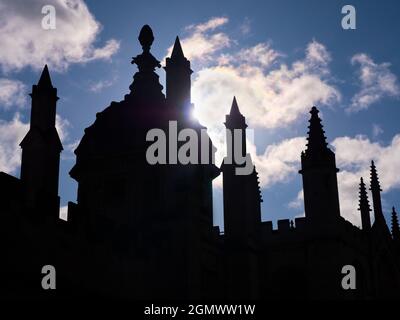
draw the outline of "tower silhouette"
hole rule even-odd
[[[250,237],[254,237],[261,218],[260,204],[261,200],[257,178],[257,173],[253,169],[251,174],[241,175],[236,169],[246,166],[244,162],[238,164],[238,158],[234,155],[238,155],[244,160],[246,156],[246,124],[245,117],[241,114],[235,97],[234,96],[230,112],[226,117],[225,123],[227,135],[227,156],[223,161],[221,168],[223,176],[224,219],[224,233],[226,238],[235,241],[245,241]]]
[[[22,150],[21,175],[21,180],[24,186],[26,200],[28,205],[33,208],[42,206],[46,206],[46,211],[50,211],[52,215],[56,215],[59,207],[59,199],[58,194],[60,153],[63,149],[56,127],[56,104],[58,99],[57,94],[57,89],[53,87],[47,65],[46,65],[43,70],[37,85],[32,85],[32,92],[30,95],[32,99],[30,129],[20,144]]]
[[[166,72],[166,94],[167,104],[178,109],[178,113],[186,117],[190,116],[190,112],[192,111],[191,104],[191,82],[190,78],[193,71],[191,70],[189,62],[184,55],[179,38],[177,35],[173,48],[171,56],[166,59],[166,64],[165,68]]]
[[[310,111],[311,115],[307,141],[307,149],[301,155],[301,168],[300,172],[303,178],[303,185],[305,209],[306,218],[311,222],[322,223],[334,223],[340,216],[339,200],[337,184],[337,174],[338,170],[336,166],[335,154],[328,148],[321,120],[318,115],[319,111],[315,106]]]

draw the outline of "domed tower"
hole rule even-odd
[[[151,28],[145,24],[140,33],[139,39],[143,52],[131,60],[139,69],[135,75],[128,94],[119,102],[113,102],[105,109],[97,114],[95,122],[85,130],[85,134],[75,152],[77,160],[69,175],[78,182],[77,205],[71,205],[68,218],[77,221],[90,242],[109,248],[111,257],[97,257],[91,261],[99,260],[110,261],[108,266],[113,272],[97,270],[99,266],[92,266],[98,271],[95,280],[102,276],[111,283],[117,283],[115,279],[108,279],[112,275],[120,279],[121,284],[119,290],[126,288],[130,296],[143,297],[192,297],[201,296],[202,288],[203,271],[206,244],[202,241],[208,241],[214,235],[212,212],[212,181],[219,173],[218,169],[212,164],[191,165],[150,163],[146,156],[147,150],[155,141],[148,141],[148,133],[154,129],[161,130],[165,135],[166,150],[169,150],[171,121],[178,120],[177,109],[167,105],[155,68],[161,67],[159,61],[149,52],[154,38]],[[197,130],[201,125],[193,123],[193,127]],[[117,255],[122,260],[114,260]]]

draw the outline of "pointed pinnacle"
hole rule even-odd
[[[236,97],[234,96],[230,112],[230,115],[236,114],[240,114],[241,115],[237,102]]]
[[[381,187],[380,189],[380,184],[378,175],[374,161],[372,159],[371,163],[370,172],[370,181],[371,185],[370,186],[370,190],[377,189],[375,190],[382,191]]]
[[[177,36],[175,41],[171,56],[171,58],[184,58],[184,56],[180,41],[178,36]]]
[[[318,115],[319,114],[319,110],[314,106],[313,106],[310,112],[311,113],[311,117],[309,121],[310,125],[309,126],[308,137],[307,150],[311,150],[315,151],[317,150],[321,151],[327,149],[327,144],[325,134],[321,120]]]
[[[38,86],[42,87],[51,88],[53,87],[52,84],[48,68],[47,64],[46,64],[41,74],[38,84]]]

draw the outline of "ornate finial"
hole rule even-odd
[[[148,25],[144,25],[141,30],[138,38],[143,49],[143,53],[137,56],[132,58],[132,64],[137,64],[140,72],[153,72],[156,67],[159,68],[161,67],[160,63],[150,52],[150,48],[154,40],[152,29]]]
[[[164,103],[165,97],[162,92],[162,87],[159,82],[158,75],[154,72],[156,68],[161,68],[160,62],[150,53],[150,48],[154,40],[152,29],[148,25],[144,25],[141,30],[138,39],[142,47],[143,52],[135,57],[132,58],[132,64],[136,64],[138,66],[139,72],[135,73],[133,82],[130,86],[131,93],[127,96],[144,101],[157,101],[157,103]]]
[[[153,32],[149,25],[144,25],[141,30],[138,39],[139,41],[142,46],[144,52],[149,52],[150,50],[150,48],[154,40],[154,37]]]

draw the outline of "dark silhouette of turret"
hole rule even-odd
[[[59,169],[60,153],[63,148],[56,129],[56,103],[59,98],[57,96],[57,89],[53,87],[47,65],[43,69],[38,85],[32,85],[32,92],[30,95],[32,99],[30,129],[20,144],[22,151],[21,178],[24,188],[28,205],[33,207],[38,205],[39,198],[47,196],[51,196],[58,200]]]
[[[371,211],[370,207],[367,193],[365,184],[363,180],[363,178],[360,178],[359,200],[359,206],[358,210],[359,210],[361,214],[362,228],[364,230],[368,230],[371,228],[370,211]]]
[[[308,221],[315,222],[328,222],[339,218],[340,214],[337,179],[337,174],[338,170],[336,167],[335,154],[328,148],[321,120],[318,115],[319,112],[315,106],[310,110],[311,116],[309,121],[309,125],[307,149],[301,155],[301,162],[302,168],[300,171],[303,177],[303,188],[304,192],[305,214]]]
[[[397,214],[395,210],[395,207],[392,207],[392,212],[391,231],[393,239],[393,240],[400,244],[400,229]]]
[[[257,232],[261,223],[261,213],[260,206],[261,198],[259,189],[257,172],[254,168],[250,174],[244,175],[238,174],[237,168],[245,166],[235,158],[235,153],[243,157],[246,156],[246,129],[247,127],[245,117],[241,114],[235,97],[234,96],[230,112],[226,117],[228,157],[224,158],[221,168],[223,175],[224,230],[224,235],[226,243],[226,262],[228,266],[227,275],[228,290],[230,298],[238,298],[251,297],[255,295],[256,281],[257,277],[255,263],[254,246],[257,241]],[[235,150],[235,148],[240,148],[240,150]]]
[[[175,42],[172,52],[171,57],[166,58],[166,64],[165,68],[166,72],[166,94],[167,104],[171,107],[176,108],[179,112],[188,117],[191,110],[191,78],[192,71],[190,67],[190,61],[185,58],[179,39],[177,36]]]
[[[381,189],[377,171],[374,161],[371,161],[370,174],[370,188],[372,195],[374,214],[375,222],[373,223],[382,223],[386,224],[385,221],[383,214],[381,200]]]
[[[241,114],[235,97],[234,96],[230,112],[226,117],[225,125],[227,130],[227,140],[228,156],[225,158],[221,167],[223,174],[224,215],[224,231],[227,238],[246,238],[254,231],[257,221],[260,221],[260,212],[249,212],[247,206],[249,202],[247,197],[251,197],[249,190],[250,185],[255,183],[249,181],[251,175],[238,175],[236,169],[244,165],[238,164],[234,155],[236,151],[235,148],[241,148],[237,152],[242,156],[246,156],[246,124],[245,117]]]

